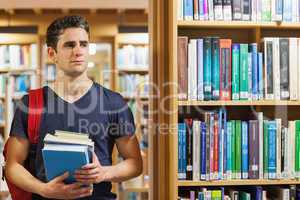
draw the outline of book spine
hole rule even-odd
[[[211,100],[212,92],[212,87],[211,74],[212,70],[211,61],[211,38],[204,38],[204,67],[203,74],[204,92],[204,100]]]
[[[231,98],[231,54],[231,39],[220,39],[220,52],[221,60],[220,64],[221,68],[220,72],[221,74],[220,87],[220,99],[223,100],[230,100]]]
[[[273,179],[276,178],[276,122],[274,121],[269,121],[268,126],[269,142],[268,140],[269,154],[269,160],[268,165],[269,179]]]
[[[218,159],[219,157],[218,164],[218,179],[223,179],[223,157],[224,159],[223,151],[224,134],[222,122],[223,116],[223,110],[221,109],[219,109],[218,122],[218,146],[219,154]]]
[[[198,0],[193,0],[193,14],[194,20],[199,20],[199,5],[198,2],[199,4]]]
[[[290,95],[289,92],[289,78],[290,80],[289,73],[289,65],[290,67],[289,58],[289,39],[287,38],[280,38],[279,41],[280,68],[280,98],[283,99],[289,99]]]
[[[198,58],[197,66],[197,70],[198,74],[197,79],[198,80],[197,87],[197,95],[198,95],[197,99],[200,101],[204,100],[203,82],[203,39],[198,39],[197,42],[197,55],[198,53],[197,60]]]
[[[252,90],[252,64],[253,66],[252,61],[252,53],[248,53],[248,100],[252,100],[252,95],[253,97]]]
[[[223,20],[223,9],[222,0],[213,0],[214,4],[214,19],[217,20]]]
[[[271,21],[271,0],[262,0],[262,21],[266,21],[267,22]]]
[[[204,0],[200,0],[198,1],[199,9],[199,20],[203,21],[205,18],[204,14],[205,16],[204,11]]]
[[[203,121],[201,124],[201,146],[200,144],[201,148],[201,161],[200,159],[201,167],[201,175],[200,179],[202,180],[206,180],[206,125]]]
[[[214,180],[214,151],[215,150],[214,147],[214,140],[215,142],[214,137],[215,133],[214,128],[215,124],[214,115],[216,114],[212,113],[210,117],[210,128],[209,126],[210,130],[210,154],[209,154],[210,156],[209,160],[210,164],[210,170],[209,170],[210,172],[209,177],[210,175],[210,180]]]
[[[214,180],[218,179],[219,165],[219,139],[220,141],[219,134],[219,117],[217,113],[214,116],[214,152],[213,161],[214,165],[213,174],[213,178]]]
[[[193,120],[191,119],[185,119],[186,127],[187,127],[186,136],[186,149],[187,156],[186,154],[187,159],[187,163],[186,170],[187,175],[186,179],[188,180],[192,180],[193,176],[193,147],[192,149],[193,141],[192,132]]]
[[[227,149],[227,153],[226,151],[227,157],[227,164],[226,169],[227,179],[231,179],[232,175],[232,125],[231,121],[228,121],[227,124],[227,133],[226,138],[227,136],[227,144],[226,142]]]
[[[285,81],[287,82],[285,86],[288,86],[289,88],[289,96],[286,96],[287,99],[290,98],[290,100],[297,100],[298,98],[297,90],[298,82],[297,73],[294,73],[298,71],[297,67],[298,67],[297,59],[294,59],[298,57],[297,47],[297,38],[289,38],[288,41],[289,45],[288,50],[284,53],[287,58],[288,62],[286,66],[286,64],[280,65],[287,67],[287,73],[286,70],[284,74],[285,76],[288,75],[290,79]],[[282,71],[281,74],[282,76]]]
[[[252,100],[258,100],[258,66],[257,49],[257,44],[255,43],[251,43],[249,47],[250,47],[250,51],[252,55]]]
[[[251,0],[243,0],[242,7],[242,20],[247,21],[251,20],[250,19],[251,13]]]
[[[300,177],[300,120],[296,120],[295,124],[296,128],[295,137],[295,177],[298,178]]]
[[[249,123],[249,153],[250,151],[249,158],[249,178],[252,179],[258,179],[259,177],[258,171],[259,169],[259,157],[258,152],[259,152],[258,133],[258,124],[257,120],[250,120]]]
[[[264,146],[264,129],[263,114],[262,112],[258,112],[257,114],[259,130],[259,147],[260,151],[259,152],[259,164],[260,162],[259,169],[259,178],[262,179],[264,178],[264,168],[263,170],[264,164],[264,156],[263,152]]]
[[[212,99],[215,100],[219,100],[220,98],[220,47],[219,38],[212,38]]]
[[[178,123],[178,179],[180,180],[184,179],[182,177],[183,172],[183,168],[182,163],[183,165],[182,159],[183,161],[182,152],[182,133],[183,135],[182,131],[183,127],[182,128],[183,124],[182,123]]]
[[[248,170],[249,172],[248,165],[248,126],[247,122],[243,121],[242,124],[242,178],[244,179],[248,179]]]
[[[214,0],[208,0],[208,16],[210,21],[214,20],[214,14],[215,16],[214,9]]]
[[[183,20],[183,0],[177,0],[177,4],[178,2],[177,6],[178,10],[177,9],[178,15],[178,20]]]
[[[199,181],[200,179],[200,121],[195,120],[194,119],[192,132],[193,136],[193,180]]]
[[[256,22],[257,20],[257,6],[258,0],[252,0],[251,3],[251,20],[252,22]]]
[[[292,20],[292,0],[285,0],[283,6],[283,21],[287,22],[291,22]]]
[[[242,135],[241,128],[241,122],[240,120],[236,120],[236,130],[235,128],[236,134],[236,138],[235,136],[236,140],[236,179],[241,179],[241,173],[242,157],[242,140],[241,133]]]
[[[231,21],[232,19],[232,5],[231,7],[232,3],[232,0],[223,0],[223,11],[224,21]]]
[[[259,100],[263,100],[264,98],[264,80],[263,76],[264,78],[263,69],[263,55],[260,51],[258,54],[258,96]]]
[[[233,44],[232,47],[232,100],[239,100],[240,88],[240,80],[239,82],[240,71],[239,66],[240,68],[240,55],[239,57],[240,51],[240,45],[238,44]]]
[[[184,2],[184,20],[193,20],[193,0],[183,0]]]
[[[243,100],[248,100],[249,95],[248,90],[248,54],[248,44],[240,44],[240,99]]]
[[[233,4],[232,6],[233,8],[232,7],[233,20],[242,20],[242,0],[233,0]]]
[[[231,131],[232,135],[231,139],[232,143],[231,148],[232,152],[231,150],[231,155],[232,157],[231,156],[232,163],[231,168],[232,166],[232,178],[235,179],[236,177],[236,129],[235,131],[236,127],[236,123],[235,120],[232,120],[231,123]]]
[[[209,180],[210,174],[210,136],[211,132],[210,127],[210,116],[211,114],[209,113],[207,114],[206,115],[206,121],[205,119],[206,123],[206,180]]]
[[[272,100],[274,99],[274,95],[273,78],[273,39],[271,38],[265,38],[264,41],[265,66],[265,96],[267,100]]]
[[[187,48],[188,42],[188,38],[186,37],[178,37],[178,51],[177,49],[178,55],[177,53],[178,59],[178,73],[179,93],[178,98],[181,100],[187,100],[187,95],[188,85],[187,81],[188,79],[188,71],[187,56],[188,52]]]
[[[276,123],[276,178],[279,179],[281,178],[281,170],[282,172],[281,167],[281,134],[282,124],[282,120],[280,118],[276,118],[278,119],[275,119]]]
[[[276,0],[275,3],[275,21],[282,21],[283,17],[283,0]]]

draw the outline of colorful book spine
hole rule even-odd
[[[197,66],[197,70],[198,74],[197,79],[197,99],[200,101],[204,100],[204,93],[203,88],[204,90],[203,77],[203,39],[198,39],[197,42],[197,60],[198,58]]]
[[[258,99],[260,100],[264,99],[264,80],[263,75],[264,77],[263,70],[263,55],[260,51],[258,54]]]
[[[235,131],[236,135],[236,143],[235,147],[236,151],[236,171],[236,179],[241,179],[242,165],[242,135],[241,124],[241,120],[236,120],[236,127]]]
[[[268,124],[268,129],[269,139],[268,143],[269,151],[268,150],[269,154],[268,165],[269,179],[275,179],[276,177],[276,121],[269,121]]]
[[[211,79],[212,73],[212,65],[211,60],[212,52],[212,45],[211,38],[204,38],[204,61],[203,74],[204,92],[204,100],[211,100],[212,98],[212,77]]]
[[[249,45],[250,51],[252,55],[252,100],[258,100],[258,59],[257,54],[258,56],[257,48],[257,44],[255,43],[253,43]]]
[[[300,120],[296,120],[295,123],[296,128],[294,129],[296,129],[295,136],[295,176],[296,178],[300,178]]]
[[[219,43],[220,39],[217,37],[213,37],[215,38],[212,38],[212,99],[215,100],[219,100],[220,98],[220,41]]]
[[[249,166],[248,159],[249,159],[248,154],[248,123],[245,121],[243,121],[242,124],[242,178],[244,179],[248,179],[248,171],[249,173],[248,164]]]
[[[206,180],[206,126],[205,122],[202,122],[201,125],[201,155],[200,163],[201,165],[201,172],[200,179],[202,180]]]
[[[183,0],[184,2],[184,8],[183,6],[184,10],[184,20],[193,20],[193,11],[194,13],[193,4],[193,0]]]
[[[232,152],[231,150],[231,157],[232,155],[231,159],[232,163],[231,167],[232,171],[232,179],[235,179],[236,177],[236,129],[235,131],[236,127],[236,123],[235,120],[232,120],[231,123],[231,132],[232,136],[231,141],[232,143],[231,148]]]
[[[221,78],[220,83],[220,99],[223,100],[230,100],[231,98],[231,42],[232,44],[231,39],[220,39],[220,61],[221,59],[220,66],[221,66],[220,69]]]
[[[268,177],[269,172],[268,168],[269,158],[269,147],[268,143],[269,139],[268,124],[268,121],[266,120],[264,120],[264,125],[263,123],[264,129],[264,135],[263,144],[264,142],[263,149],[263,153],[264,155],[263,162],[264,178],[267,179]]]
[[[232,47],[232,100],[239,100],[240,92],[240,56],[240,44],[233,44]]]
[[[248,88],[248,44],[240,44],[240,99],[243,100],[248,100],[249,95]]]
[[[227,123],[227,132],[226,136],[227,144],[226,142],[227,149],[226,153],[227,157],[227,162],[226,169],[227,179],[231,179],[232,177],[232,123],[233,122],[229,121]]]

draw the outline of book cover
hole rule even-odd
[[[215,38],[212,38],[212,99],[215,100],[219,100],[220,98],[220,45],[219,40],[221,40],[217,37],[213,37]]]
[[[248,158],[249,160],[248,153],[248,123],[246,121],[242,121],[242,168],[242,178],[244,179],[248,179],[248,171],[249,173],[248,164]]]
[[[236,166],[235,164],[236,170],[236,179],[241,179],[242,165],[242,135],[241,124],[241,120],[236,120],[235,126],[236,125],[235,131],[236,137],[235,136],[236,142],[235,141],[236,145],[235,148],[236,150]]]
[[[193,5],[193,0],[183,0],[184,2],[184,20],[193,20],[193,10],[194,12]]]
[[[197,80],[197,95],[199,96],[196,98],[200,101],[204,100],[204,92],[203,75],[203,39],[198,39],[197,42],[197,55],[198,53],[197,60],[197,73],[198,71]]]
[[[290,75],[289,69],[290,65],[289,54],[289,39],[287,38],[280,38],[279,41],[279,47],[280,65],[280,98],[286,100],[290,98],[290,81],[288,80],[291,80],[289,75]]]
[[[233,0],[232,10],[233,20],[242,20],[242,0]]]
[[[47,180],[50,181],[56,177],[61,175],[65,173],[65,172],[69,172],[70,176],[64,181],[67,183],[71,183],[76,182],[74,175],[75,171],[79,169],[90,162],[91,158],[89,156],[88,147],[83,145],[73,145],[49,144],[45,144],[44,148],[42,149],[42,153],[45,169]]]
[[[220,99],[223,100],[230,100],[231,98],[231,43],[232,43],[231,39],[220,39],[220,84]]]
[[[203,74],[204,92],[204,100],[211,100],[212,98],[212,60],[211,62],[212,54],[212,39],[210,38],[204,38],[204,61]]]
[[[258,68],[257,45],[256,43],[253,43],[249,45],[249,48],[252,55],[252,100],[258,100]]]
[[[268,125],[268,129],[269,139],[268,144],[269,149],[268,151],[269,153],[268,158],[269,156],[268,163],[268,167],[269,179],[275,179],[276,177],[276,122],[274,121],[269,121]]]
[[[248,84],[248,44],[240,44],[240,99],[243,100],[248,100],[249,96],[248,87],[249,82]]]
[[[232,100],[239,100],[240,90],[240,70],[240,45],[238,44],[233,44],[232,47]]]
[[[186,37],[178,37],[178,44],[177,55],[178,75],[178,82],[179,86],[178,91],[178,98],[181,100],[187,100],[188,92],[188,49],[187,50],[188,42],[188,38]]]
[[[256,120],[250,120],[249,123],[249,178],[252,179],[258,179],[259,177],[259,144],[258,125],[258,121]]]

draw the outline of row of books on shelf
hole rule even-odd
[[[238,20],[260,22],[280,21],[293,22],[300,22],[300,7],[299,0],[178,0],[178,20],[199,20],[203,21],[208,20],[223,20],[225,21]]]
[[[179,197],[180,200],[197,200],[195,199],[202,200],[265,200],[269,199],[276,200],[274,199],[283,200],[290,200],[294,199],[295,200],[300,198],[300,188],[295,185],[291,185],[289,186],[276,186],[270,187],[252,186],[245,188],[236,188],[238,189],[232,188],[228,189],[223,187],[216,189],[203,188],[196,190],[189,191],[189,194],[185,195],[185,197]]]
[[[56,77],[56,68],[55,64],[46,64],[43,71],[44,79],[45,83],[53,81],[55,81]]]
[[[35,88],[36,86],[36,75],[32,74],[11,75],[2,74],[4,75],[1,75],[0,73],[0,96],[5,96],[5,92],[7,88],[7,84],[9,84],[9,90],[11,90],[10,93],[11,91],[13,95],[18,95],[26,93],[30,88]]]
[[[130,45],[126,45],[121,48],[118,49],[117,54],[117,64],[119,69],[128,68],[144,68],[148,66],[149,62],[149,48],[146,46],[138,46]]]
[[[203,121],[189,118],[178,124],[178,178],[181,180],[193,180],[197,181],[242,179],[289,179],[300,178],[300,120],[288,121],[288,127],[284,126],[281,119],[277,118],[273,120],[264,120],[262,112],[257,113],[258,120],[251,120],[247,121],[237,120],[227,120],[226,109],[221,109],[217,112],[205,112]]]
[[[0,69],[3,68],[22,68],[37,68],[37,62],[38,64],[37,57],[38,57],[37,50],[37,45],[35,44],[29,44],[27,45],[0,45]]]
[[[145,96],[149,94],[149,75],[131,74],[127,74],[123,75],[120,75],[119,78],[119,89],[122,94],[126,96],[130,96],[133,94],[139,95],[141,96]]]
[[[232,39],[221,39],[218,37],[208,37],[197,39],[188,39],[188,37],[178,37],[178,67],[179,99],[182,100],[274,100],[300,100],[300,80],[297,78],[300,74],[300,62],[298,59],[300,52],[300,42],[299,38],[271,38],[267,37],[262,39],[262,52],[259,52],[259,45],[255,43],[248,44],[244,43],[232,43]]]

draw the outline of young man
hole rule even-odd
[[[116,199],[115,195],[111,191],[111,182],[120,182],[139,175],[142,171],[142,161],[137,139],[134,135],[135,130],[133,116],[126,103],[119,94],[109,90],[91,81],[87,75],[87,63],[89,40],[89,27],[87,21],[79,16],[69,16],[55,20],[48,28],[47,35],[48,56],[55,62],[57,71],[57,79],[53,85],[43,87],[44,99],[44,110],[41,121],[39,142],[37,146],[35,161],[35,174],[31,174],[22,166],[29,153],[29,144],[27,131],[28,107],[28,95],[24,96],[15,113],[10,134],[7,157],[6,170],[6,176],[12,183],[25,190],[33,193],[33,199],[76,199],[80,198],[94,200],[100,200]],[[76,173],[77,183],[67,185],[63,182],[69,175],[64,174],[49,182],[46,181],[41,151],[43,147],[43,139],[47,133],[54,133],[56,130],[62,130],[85,133],[95,142],[95,150],[92,163],[85,166]],[[112,166],[112,150],[115,142],[119,152],[125,160],[116,165]],[[87,183],[94,184],[93,189],[80,186]]]

